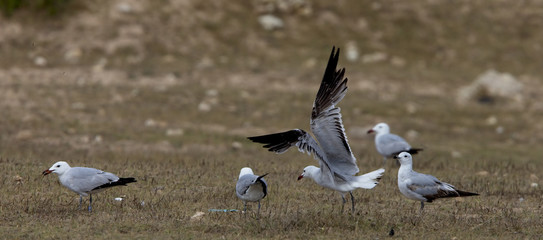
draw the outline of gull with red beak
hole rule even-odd
[[[422,211],[424,207],[424,202],[432,202],[437,199],[442,198],[457,197],[476,196],[480,194],[476,193],[459,190],[449,183],[443,182],[431,175],[419,173],[413,170],[412,165],[413,165],[411,153],[403,152],[394,157],[399,160],[401,166],[398,171],[398,187],[401,193],[408,198],[414,200],[421,202],[421,206],[420,211]]]
[[[297,146],[299,151],[311,154],[319,161],[320,168],[315,166],[307,166],[297,180],[307,177],[312,179],[321,186],[335,190],[341,194],[343,202],[342,211],[345,203],[345,194],[350,193],[353,212],[355,212],[353,190],[359,188],[370,189],[376,186],[385,170],[379,169],[363,175],[355,176],[359,171],[356,160],[349,146],[342,121],[340,110],[336,105],[343,99],[347,90],[347,78],[344,78],[345,68],[336,71],[339,58],[339,48],[336,53],[333,47],[319,90],[313,105],[310,121],[311,129],[315,138],[304,130],[296,129],[284,132],[248,138],[253,141],[262,144],[271,151],[280,154],[285,152],[292,146]]]
[[[82,200],[82,196],[90,196],[88,210],[90,213],[92,209],[92,194],[99,192],[107,188],[117,186],[125,186],[129,183],[136,182],[135,178],[120,178],[111,173],[92,168],[80,167],[70,167],[68,163],[63,161],[59,161],[50,168],[42,172],[43,176],[53,173],[57,174],[62,185],[63,185],[72,191],[80,194],[79,209],[81,208]]]
[[[372,133],[376,133],[375,140],[375,145],[377,150],[379,154],[383,156],[384,160],[383,164],[386,165],[386,161],[388,158],[392,158],[396,156],[402,152],[407,152],[411,154],[416,154],[424,149],[418,148],[412,148],[406,140],[399,136],[391,133],[388,124],[384,123],[379,123],[367,132],[368,134]]]

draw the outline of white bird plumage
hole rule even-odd
[[[440,198],[455,197],[461,197],[479,195],[479,194],[456,189],[453,185],[439,180],[435,177],[431,175],[419,173],[412,169],[412,156],[407,152],[401,152],[397,157],[401,165],[398,171],[398,187],[401,193],[408,198],[414,200],[421,202],[421,212],[424,207],[424,202],[431,202],[436,199]]]
[[[384,123],[377,123],[372,129],[368,130],[368,134],[372,133],[376,133],[375,139],[375,146],[379,154],[383,156],[383,164],[386,165],[386,160],[395,156],[402,152],[408,152],[411,154],[415,154],[424,149],[417,148],[412,148],[408,142],[400,136],[390,133],[390,128],[388,124]]]
[[[321,84],[314,102],[310,120],[311,129],[315,138],[303,130],[297,129],[284,132],[248,138],[252,141],[265,144],[264,147],[278,154],[283,153],[293,146],[297,146],[299,151],[311,154],[319,161],[320,167],[312,166],[306,167],[298,179],[308,177],[314,180],[317,184],[340,192],[343,200],[342,210],[345,203],[345,193],[351,193],[352,210],[354,213],[354,197],[351,192],[358,188],[370,189],[376,186],[385,170],[381,169],[359,176],[355,176],[359,171],[356,160],[349,146],[342,121],[340,110],[336,105],[343,99],[347,90],[347,78],[344,78],[345,68],[336,71],[339,58],[339,49],[333,48]]]
[[[81,206],[83,196],[90,196],[88,210],[91,211],[92,207],[92,194],[99,192],[109,187],[125,185],[137,181],[133,178],[120,178],[111,173],[92,168],[82,167],[71,167],[67,162],[59,161],[54,164],[48,169],[42,172],[44,176],[51,173],[55,173],[57,174],[62,185],[74,192],[80,195],[79,209]]]
[[[259,176],[253,174],[252,168],[245,167],[241,169],[239,177],[236,186],[236,196],[244,202],[244,213],[247,207],[247,202],[258,202],[258,216],[259,214],[261,205],[260,204],[260,200],[267,196],[267,184],[263,177],[269,173]]]

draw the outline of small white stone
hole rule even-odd
[[[377,53],[366,54],[362,56],[362,62],[365,63],[372,63],[381,62],[387,59],[387,54],[382,52],[375,52]]]
[[[462,153],[458,151],[453,151],[452,150],[451,155],[453,158],[458,158],[462,157]]]
[[[184,131],[185,130],[177,128],[179,129],[167,129],[166,134],[168,136],[180,136],[184,134]]]
[[[155,121],[152,119],[147,119],[144,124],[146,127],[151,127],[156,126],[156,121]]]
[[[47,64],[47,60],[43,57],[41,56],[39,56],[34,59],[34,64],[41,67],[46,65]]]
[[[64,55],[64,59],[68,62],[73,63],[77,63],[80,59],[83,54],[82,50],[79,48],[73,48],[68,50],[67,50]]]
[[[209,112],[211,109],[211,105],[205,102],[201,102],[198,106],[198,110],[202,112]]]
[[[348,61],[352,62],[356,62],[359,58],[359,51],[357,46],[355,42],[353,41],[351,41],[347,43],[346,48],[346,57]]]
[[[534,187],[538,187],[538,183],[533,182],[533,184],[532,182],[530,186],[536,188]]]
[[[232,148],[236,149],[240,149],[242,148],[242,144],[240,142],[234,141],[236,142],[232,142]]]
[[[132,6],[129,4],[125,2],[124,2],[117,4],[117,10],[120,12],[124,13],[128,13],[132,11]]]
[[[118,201],[123,201],[123,198],[121,197],[117,197],[113,200]]]
[[[486,120],[487,125],[496,125],[498,121],[498,120],[495,116],[491,115],[493,116],[488,117]]]
[[[266,30],[270,30],[280,29],[284,27],[284,23],[283,20],[276,16],[269,14],[265,14],[267,15],[263,15],[258,18],[258,21],[262,27]]]
[[[216,89],[209,89],[206,91],[206,95],[211,97],[215,97],[218,96],[218,90]]]
[[[498,126],[496,129],[496,133],[499,134],[503,134],[504,132],[504,127],[502,126]]]
[[[191,216],[190,220],[193,221],[199,220],[206,214],[203,212],[199,211],[197,212],[192,216]]]

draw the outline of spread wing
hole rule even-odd
[[[334,106],[342,100],[346,93],[347,89],[347,83],[348,79],[344,78],[345,68],[336,71],[339,58],[340,49],[335,52],[333,49],[318,92],[313,106],[310,123],[311,129],[324,153],[333,171],[341,174],[350,175],[356,174],[359,170],[356,164],[356,159],[353,155],[347,140],[344,127],[342,123],[342,118],[339,107]]]

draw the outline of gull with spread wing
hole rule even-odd
[[[436,199],[440,198],[457,197],[462,197],[480,195],[476,193],[468,192],[456,189],[453,185],[440,181],[435,176],[419,173],[412,169],[412,156],[407,152],[402,152],[396,157],[399,161],[401,165],[398,172],[398,186],[401,193],[408,198],[414,200],[421,202],[421,212],[424,207],[424,202],[431,202]]]
[[[342,211],[345,203],[345,194],[349,193],[351,197],[352,211],[355,211],[353,191],[358,188],[371,189],[376,186],[385,170],[383,168],[359,176],[355,176],[359,171],[356,161],[348,143],[339,108],[335,106],[346,96],[348,78],[344,78],[345,69],[336,70],[339,58],[340,49],[333,48],[319,89],[313,105],[310,121],[311,130],[315,137],[314,139],[307,131],[296,129],[284,132],[248,138],[254,142],[261,143],[272,152],[283,153],[293,146],[297,146],[299,151],[311,154],[319,161],[320,168],[315,166],[308,166],[304,168],[303,173],[297,178],[309,177],[321,186],[335,190],[341,194],[343,202]]]

